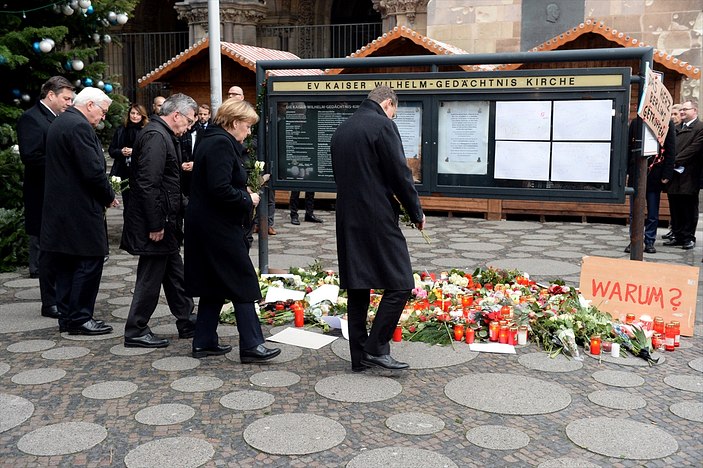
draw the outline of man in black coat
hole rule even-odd
[[[337,187],[337,206],[336,229],[341,288],[348,290],[349,341],[353,371],[359,372],[371,366],[393,369],[406,369],[408,365],[391,358],[389,342],[414,284],[412,270],[406,242],[399,225],[400,202],[417,228],[424,229],[425,219],[411,173],[406,161],[399,132],[393,120],[398,102],[395,92],[390,87],[380,86],[371,92],[354,114],[337,128],[331,140],[331,151],[333,171]],[[371,288],[385,290],[370,332],[366,328]]]
[[[170,97],[163,103],[160,116],[155,116],[140,133],[133,149],[130,182],[130,203],[124,212],[124,223],[120,247],[139,258],[134,294],[125,328],[125,347],[159,348],[168,346],[169,340],[154,336],[147,324],[158,303],[162,284],[170,310],[177,320],[176,324],[181,338],[192,338],[194,331],[193,299],[185,294],[183,262],[180,253],[184,199],[182,195],[180,181],[182,163],[178,140],[194,123],[197,105],[193,99],[183,94],[177,94]]]
[[[698,197],[700,189],[700,180],[703,169],[703,123],[698,118],[698,112],[697,103],[689,100],[683,103],[679,111],[681,118],[681,125],[676,128],[676,146],[677,150],[674,165],[674,171],[672,179],[666,188],[668,194],[672,224],[673,237],[662,245],[669,246],[681,246],[682,249],[687,250],[694,248],[696,239],[695,235],[698,219]]]
[[[29,237],[29,273],[31,278],[39,278],[42,305],[41,314],[46,317],[58,318],[58,311],[56,305],[55,276],[48,267],[40,268],[40,245],[39,241],[44,194],[46,156],[46,138],[49,126],[56,117],[72,105],[74,90],[73,85],[63,76],[53,76],[41,87],[40,100],[31,108],[22,114],[17,124],[17,132],[20,155],[24,165],[23,195],[25,211],[25,230]]]
[[[40,242],[42,255],[56,276],[56,293],[60,330],[70,334],[95,335],[110,333],[113,327],[93,318],[96,297],[98,292],[103,268],[104,258],[108,253],[108,243],[105,219],[105,208],[119,206],[106,174],[106,163],[102,146],[94,130],[104,118],[112,101],[102,90],[90,87],[83,90],[75,98],[74,105],[56,118],[49,128],[47,139],[45,191]]]

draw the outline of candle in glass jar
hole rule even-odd
[[[394,331],[393,336],[392,338],[394,342],[398,342],[402,341],[402,327],[398,325]]]
[[[590,342],[590,353],[593,355],[600,355],[601,353],[601,338],[598,336],[592,336]]]
[[[673,322],[665,325],[665,351],[675,351],[675,344],[676,326]]]
[[[465,331],[465,341],[467,344],[471,344],[474,342],[475,338],[475,332],[473,328],[469,327],[467,327]]]
[[[518,333],[517,344],[520,345],[526,345],[527,343],[528,331],[527,326],[523,325],[518,328]]]
[[[642,315],[640,316],[641,328],[644,330],[652,330],[653,322],[651,316],[647,315]]]
[[[663,335],[665,332],[665,322],[663,318],[663,317],[658,316],[654,318],[653,327],[654,331]]]
[[[662,336],[660,333],[656,332],[652,334],[652,348],[655,350],[659,350],[662,346]]]
[[[489,323],[489,341],[496,342],[499,340],[499,336],[500,324],[496,321],[494,321]]]
[[[625,321],[626,324],[633,324],[636,318],[635,314],[631,313],[627,313],[629,314],[626,314]]]
[[[295,303],[290,307],[294,314],[294,326],[299,328],[304,326],[304,309],[299,303]]]
[[[674,343],[675,347],[679,347],[680,345],[680,322],[678,321],[672,321],[671,323],[675,325],[675,330]]]
[[[601,349],[603,353],[610,353],[612,349],[612,342],[608,341],[603,341],[601,344]]]
[[[505,326],[500,326],[499,331],[499,343],[503,344],[507,344],[508,341],[509,329],[507,325],[503,325]]]
[[[515,345],[517,344],[518,340],[518,327],[514,325],[509,328],[508,344]]]
[[[457,341],[461,341],[464,337],[465,329],[464,325],[460,324],[455,324],[453,328],[454,335],[454,339]]]
[[[620,355],[620,344],[618,343],[612,343],[611,348],[611,356],[614,357],[619,357]]]

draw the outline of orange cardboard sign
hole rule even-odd
[[[679,321],[681,326],[681,335],[693,336],[696,307],[697,291],[700,269],[695,267],[589,256],[583,258],[580,280],[580,292],[587,299],[592,300],[592,305],[611,314],[616,319],[624,321],[626,313],[634,313],[638,318],[643,315],[648,315],[652,318],[660,315],[667,323],[673,320]]]
[[[673,102],[673,98],[666,88],[663,83],[652,70],[648,69],[646,77],[646,88],[637,112],[644,122],[652,131],[656,137],[659,143],[663,145],[669,127],[669,123]]]

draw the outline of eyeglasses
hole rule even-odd
[[[192,119],[184,114],[179,112],[180,115],[184,117],[187,121],[189,126],[192,126],[196,120]]]
[[[239,93],[228,93],[228,97],[241,96],[243,96],[243,94]]]
[[[681,111],[685,111],[694,110],[694,108],[681,108],[679,109],[680,113]]]
[[[102,116],[105,117],[107,115],[108,111],[100,106],[100,105],[94,102],[93,104],[99,108],[102,112]]]

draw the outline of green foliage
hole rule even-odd
[[[130,103],[128,99],[125,96],[117,94],[109,95],[113,101],[105,118],[103,128],[96,131],[101,141],[105,147],[109,146],[113,135],[117,128],[124,124],[124,119],[128,111]]]
[[[11,271],[18,267],[27,263],[28,253],[28,240],[23,227],[23,214],[22,210],[16,209],[11,210],[0,208],[0,271]]]
[[[19,155],[10,148],[6,148],[0,151],[0,207],[10,210],[23,210],[22,189],[23,167],[20,160]]]

